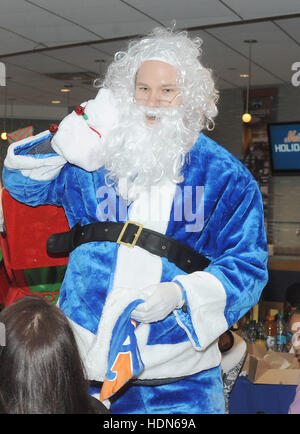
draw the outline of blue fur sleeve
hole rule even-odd
[[[203,348],[208,346],[258,302],[262,291],[267,282],[268,277],[267,266],[268,253],[264,221],[264,213],[261,195],[257,183],[250,173],[235,159],[219,147],[222,159],[209,158],[210,165],[206,167],[205,177],[197,181],[200,185],[204,185],[205,205],[205,219],[203,231],[199,234],[191,234],[190,237],[193,241],[192,247],[209,258],[212,262],[205,270],[186,275],[178,275],[173,279],[178,282],[184,287],[187,307],[187,312],[176,311],[176,315],[179,325],[185,329],[190,339],[196,348]]]
[[[219,279],[222,283],[226,292],[226,305],[224,313],[229,328],[237,321],[253,306],[258,303],[262,290],[267,282],[268,277],[267,266],[268,254],[266,236],[264,222],[264,214],[260,191],[255,180],[252,180],[245,189],[242,196],[237,202],[229,206],[227,220],[221,228],[217,238],[218,254],[205,271],[209,272]]]
[[[24,177],[20,171],[16,170],[10,170],[4,167],[2,173],[3,185],[16,200],[31,206],[35,206],[49,204],[60,206],[62,205],[63,191],[63,183],[62,176],[57,176],[53,179],[45,181],[34,180],[28,177]]]

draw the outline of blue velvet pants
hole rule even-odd
[[[111,398],[111,408],[112,414],[221,414],[225,413],[225,406],[222,380],[220,366],[212,369],[204,371],[176,382],[164,385],[149,386],[129,384],[123,387],[115,396]]]

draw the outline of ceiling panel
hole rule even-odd
[[[278,82],[288,82],[289,78],[286,72],[289,70],[292,60],[299,51],[299,47],[290,38],[271,23],[258,23],[249,25],[237,26],[232,28],[214,29],[208,32],[219,39],[221,45],[225,44],[248,58],[249,54],[249,45],[243,41],[248,40],[257,40],[257,43],[252,44],[252,61],[269,71],[271,76],[273,74],[279,77]],[[283,46],[287,47],[282,50],[278,49]]]
[[[74,71],[75,67],[52,57],[45,56],[37,53],[38,54],[31,54],[19,56],[13,58],[13,62],[15,65],[24,66],[24,68],[42,73],[63,71],[67,71],[69,72]],[[78,70],[82,69],[78,65]]]
[[[260,23],[240,25],[238,26],[215,29],[210,29],[209,32],[221,39],[227,44],[238,50],[248,56],[248,44],[243,43],[246,40],[253,39],[259,41],[253,48],[254,51],[259,47],[263,48],[265,44],[277,46],[284,43],[290,43],[287,36],[285,35],[272,23],[266,22],[268,23]]]
[[[291,19],[287,20],[284,20],[276,21],[276,24],[280,25],[280,26],[294,38],[296,39],[299,45],[300,45],[300,26],[299,19]],[[299,3],[300,5],[300,0]]]
[[[15,14],[18,15],[24,14],[28,13],[31,8],[26,2],[18,0],[2,0],[1,3],[1,16],[7,16]]]
[[[247,19],[261,17],[283,15],[290,14],[299,13],[299,0],[250,0],[225,0],[226,3],[243,17],[243,19]]]
[[[97,38],[96,36],[91,34],[84,29],[82,29],[71,24],[65,23],[61,21],[57,23],[48,24],[42,27],[37,24],[32,28],[21,26],[18,30],[25,36],[31,36],[34,40],[42,43],[48,46],[69,44],[84,41],[93,40]]]
[[[122,51],[126,50],[130,39],[129,40],[125,40],[109,42],[104,42],[100,44],[95,44],[94,47],[96,47],[99,49],[104,50],[104,52],[109,53],[111,53],[111,59],[114,55],[114,54],[118,52],[118,51]]]
[[[142,14],[129,7],[118,0],[109,0],[76,2],[69,8],[67,2],[52,2],[41,0],[35,1],[35,3],[64,16],[68,19],[80,24],[84,23],[84,27],[92,32],[96,33],[100,37],[113,37],[126,35],[132,31],[134,35],[136,30],[135,26],[140,26],[140,31],[150,30],[153,26],[153,22],[145,23],[149,26],[143,29],[145,18]],[[79,27],[74,25],[75,29]]]
[[[9,30],[13,31],[39,42],[44,43],[52,39],[55,41],[60,40],[65,41],[80,40],[88,38],[89,34],[84,30],[78,27],[76,28],[77,34],[73,25],[69,24],[69,25],[62,19],[42,10],[35,8],[30,5],[27,5],[27,11],[18,12],[13,10],[8,13],[3,12],[1,7],[0,22],[0,26],[2,26]]]
[[[75,48],[56,50],[50,51],[39,55],[45,55],[49,56],[58,61],[69,63],[72,65],[77,66],[79,70],[93,68],[93,70],[97,71],[98,67],[95,61],[101,59],[105,61],[110,59],[110,56],[107,55],[94,50],[88,46],[84,47],[73,47]]]
[[[189,22],[197,20],[198,25],[220,22],[224,22],[232,20],[235,18],[234,14],[221,3],[217,0],[187,0],[183,1],[163,0],[126,0],[127,3],[139,9],[158,20],[170,23],[174,19],[178,21],[184,21],[186,26],[189,25]]]
[[[105,38],[112,38],[121,37],[129,35],[141,35],[146,34],[152,31],[154,27],[157,27],[157,24],[149,19],[148,21],[143,15],[141,15],[139,21],[128,21],[120,23],[112,23],[108,22],[106,23],[102,23],[101,26],[97,25],[90,27],[96,32],[100,27],[101,33]]]
[[[1,54],[18,51],[29,50],[33,49],[34,45],[31,41],[26,40],[19,36],[5,30],[0,27],[0,40]]]

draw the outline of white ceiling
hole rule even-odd
[[[0,0],[0,61],[5,64],[7,78],[6,87],[0,87],[0,105],[6,99],[12,105],[51,105],[51,100],[58,99],[62,101],[61,106],[75,105],[94,96],[96,91],[92,86],[92,79],[104,71],[111,60],[115,52],[126,47],[128,40],[117,40],[105,42],[106,39],[114,39],[147,33],[159,25],[170,26],[175,19],[177,29],[201,27],[201,29],[191,30],[190,35],[199,35],[203,40],[203,63],[215,71],[218,89],[243,88],[247,87],[247,79],[240,78],[239,74],[248,72],[248,60],[249,46],[243,40],[254,39],[258,42],[252,46],[252,65],[251,86],[276,86],[286,84],[291,85],[291,67],[294,62],[300,62],[300,0],[125,0]],[[74,80],[68,79],[58,80],[45,74],[67,73],[80,78],[80,73],[85,73],[87,78]],[[89,45],[51,50],[40,52],[42,48],[63,46],[76,43],[84,43],[90,41],[103,41]],[[72,90],[67,96],[59,91],[66,85],[73,85]],[[299,17],[280,19],[281,16],[299,14]],[[261,18],[266,18],[264,22],[256,22]]]

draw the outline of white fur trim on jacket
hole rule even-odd
[[[187,275],[176,276],[173,280],[180,282],[186,292],[187,301],[189,306],[193,328],[201,348],[197,348],[197,344],[193,339],[190,332],[180,319],[178,313],[174,311],[178,323],[187,333],[196,349],[203,350],[213,342],[223,333],[228,329],[228,325],[224,313],[227,298],[225,290],[221,282],[216,277],[209,273],[204,271],[197,271]]]
[[[221,358],[217,343],[217,340],[204,351],[196,351],[189,341],[184,342],[177,344],[151,345],[147,345],[149,333],[149,324],[144,324],[140,323],[135,332],[142,360],[145,366],[145,370],[140,374],[138,378],[143,380],[148,379],[155,379],[174,378],[188,375],[192,375],[201,371],[215,367],[220,364]],[[88,378],[91,380],[103,381],[106,374],[109,350],[112,333],[115,323],[119,316],[131,301],[140,298],[138,289],[118,288],[114,288],[108,296],[105,304],[99,324],[97,334],[95,335],[77,324],[71,320],[69,320],[75,334],[77,343],[85,368]]]
[[[20,147],[27,143],[42,140],[44,137],[49,136],[49,131],[47,130],[33,137],[29,137],[10,145],[8,148],[8,152],[3,165],[8,169],[13,170],[20,170],[23,176],[29,177],[35,180],[47,181],[53,179],[60,171],[66,162],[65,158],[59,155],[47,156],[47,158],[37,158],[33,155],[22,155],[15,155],[16,148]]]

